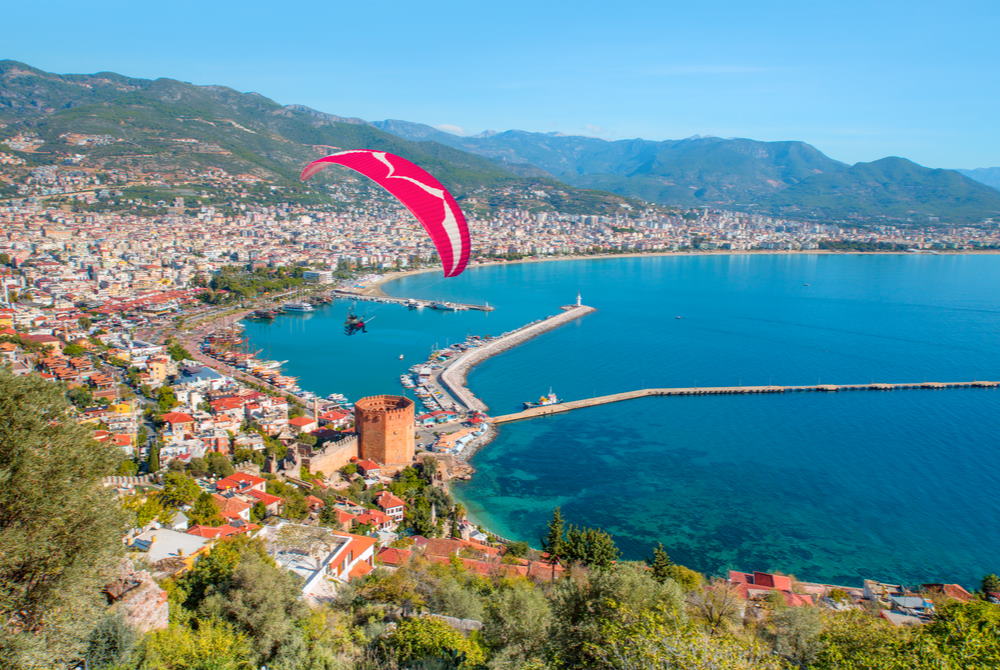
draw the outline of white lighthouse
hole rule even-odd
[[[578,293],[576,297],[576,306],[582,306],[582,301],[581,294],[578,290]]]

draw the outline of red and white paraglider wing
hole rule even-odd
[[[445,276],[450,277],[460,274],[467,265],[470,251],[470,238],[465,218],[455,199],[430,173],[408,160],[390,153],[368,150],[354,150],[336,153],[319,159],[308,164],[300,175],[304,181],[332,163],[353,169],[366,176],[387,190],[401,202],[421,223],[430,236],[440,256]]]

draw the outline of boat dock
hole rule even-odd
[[[460,404],[469,410],[483,411],[487,409],[486,405],[471,392],[465,384],[468,371],[474,366],[491,357],[503,352],[537,336],[596,311],[594,307],[579,304],[562,307],[563,311],[547,318],[534,322],[498,337],[482,347],[472,349],[455,358],[437,377],[439,384]]]
[[[874,383],[862,384],[823,384],[804,386],[739,386],[717,387],[651,388],[601,396],[537,407],[515,413],[492,417],[491,421],[496,424],[506,423],[564,412],[594,406],[653,396],[682,396],[764,394],[807,392],[884,391],[921,389],[928,390],[936,390],[960,388],[1000,388],[1000,381],[965,381],[959,382]]]
[[[381,295],[374,295],[342,289],[334,289],[331,294],[332,297],[359,301],[392,304],[398,304],[410,307],[425,307],[437,309],[443,308],[447,311],[462,311],[466,310],[493,311],[494,307],[488,304],[457,303],[457,302],[403,298]]]

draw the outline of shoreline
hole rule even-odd
[[[871,255],[942,256],[965,255],[1000,255],[1000,249],[980,250],[941,250],[908,252],[910,251],[881,251],[829,250],[815,249],[817,250],[709,250],[637,252],[623,253],[581,254],[535,257],[512,260],[496,260],[470,263],[466,270],[486,267],[536,263],[616,259],[626,258],[710,256],[777,255]],[[392,271],[384,274],[380,278],[358,290],[359,293],[374,296],[397,297],[386,293],[383,287],[388,283],[409,277],[441,270],[436,266]]]

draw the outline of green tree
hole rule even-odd
[[[170,507],[180,507],[194,502],[202,491],[193,478],[180,472],[168,472],[164,479],[164,486],[161,496],[162,503]]]
[[[386,641],[385,647],[391,657],[403,663],[443,661],[461,668],[473,668],[485,662],[485,652],[476,642],[439,620],[429,617],[403,619]]]
[[[821,637],[824,626],[822,614],[816,607],[790,607],[774,613],[771,618],[771,629],[774,651],[799,668],[806,668],[815,661],[824,646]]]
[[[207,476],[209,472],[208,464],[205,458],[199,457],[195,457],[190,460],[186,467],[186,471],[193,477],[199,478]]]
[[[603,530],[590,528],[579,528],[571,525],[567,530],[562,550],[564,559],[570,562],[577,562],[590,567],[601,568],[606,568],[612,565],[618,558],[620,553],[611,536]]]
[[[158,388],[156,392],[156,398],[159,411],[162,413],[168,412],[180,404],[172,387],[165,385]]]
[[[167,348],[167,352],[174,361],[178,361],[187,360],[192,358],[191,354],[181,345],[177,341],[171,340]]]
[[[933,621],[921,629],[918,638],[923,654],[927,654],[930,647],[941,659],[940,667],[985,668],[1000,668],[1000,607],[981,600],[974,600],[967,603],[951,601],[938,606]]]
[[[559,661],[558,668],[597,668],[608,667],[600,652],[608,643],[614,625],[622,622],[625,616],[633,617],[645,612],[659,612],[659,616],[680,623],[686,621],[684,610],[684,597],[680,588],[672,581],[661,584],[654,580],[644,565],[633,563],[619,563],[607,570],[572,570],[568,577],[557,581],[552,588],[553,625],[550,631],[549,655]]]
[[[699,589],[704,581],[703,574],[682,565],[673,564],[668,567],[667,573],[670,579],[677,583],[685,592],[692,592]]]
[[[543,592],[526,581],[516,581],[505,585],[491,596],[487,601],[484,625],[484,639],[493,652],[495,667],[524,667],[528,662],[543,659],[553,620],[551,607]]]
[[[212,526],[222,526],[226,522],[221,515],[219,509],[210,493],[206,492],[202,492],[197,498],[191,508],[186,514],[193,524]]]
[[[564,530],[564,523],[562,517],[560,507],[555,507],[552,513],[552,517],[548,524],[546,536],[542,540],[542,549],[549,554],[551,560],[556,561],[560,560],[563,556]]]
[[[147,460],[147,471],[151,473],[155,473],[159,471],[160,467],[160,460],[159,456],[160,450],[160,443],[155,442],[150,445]]]
[[[85,316],[81,316],[78,320],[78,325],[83,329],[89,329],[93,325],[92,318]]]
[[[983,577],[981,581],[981,591],[984,595],[992,593],[1000,593],[1000,576],[991,573]]]
[[[135,476],[138,472],[138,464],[134,461],[130,459],[122,460],[115,473],[120,476]]]
[[[602,625],[602,643],[593,650],[594,659],[586,668],[597,670],[669,670],[683,669],[742,670],[779,670],[786,666],[770,655],[766,647],[753,638],[743,639],[733,636],[712,636],[693,626],[687,625],[667,613],[653,609],[634,611],[616,605],[617,615]]]
[[[236,536],[217,542],[211,552],[198,560],[192,570],[184,574],[177,582],[177,599],[188,610],[197,610],[205,598],[211,594],[220,592],[225,593],[228,588],[236,568],[246,554],[254,553],[263,559],[268,555],[261,541],[243,536]]]
[[[81,346],[74,343],[66,345],[63,349],[63,353],[67,356],[72,357],[76,357],[81,356],[85,354],[87,350]]]
[[[73,422],[62,388],[34,375],[17,377],[0,366],[0,572],[0,666],[13,668],[63,665],[84,653],[89,634],[102,615],[103,599],[100,589],[113,573],[122,548],[120,535],[127,526],[126,516],[110,490],[101,485],[103,476],[113,473],[122,457],[117,447],[93,442],[89,428]]]
[[[259,523],[265,519],[268,515],[267,509],[263,502],[259,501],[256,501],[251,508],[250,514],[251,522],[255,523]]]
[[[736,592],[734,588],[721,579],[715,579],[707,586],[691,595],[690,601],[692,612],[712,633],[720,633],[734,628],[738,622],[743,605],[743,601]]]
[[[653,578],[662,583],[671,578],[670,568],[673,564],[667,552],[660,542],[654,547],[652,557],[646,561],[650,567]]]
[[[233,474],[235,471],[231,462],[227,456],[219,452],[209,452],[206,457],[208,471],[214,476],[219,477],[226,477]]]
[[[145,639],[141,650],[139,666],[140,670],[251,670],[253,656],[250,645],[245,635],[239,633],[226,623],[206,619],[198,621],[196,629],[180,624],[173,624],[166,629],[152,632]]]
[[[67,398],[73,405],[79,409],[84,409],[93,406],[94,400],[92,392],[90,388],[85,386],[78,386],[67,391]]]
[[[129,659],[137,641],[137,636],[135,631],[127,625],[121,615],[116,613],[104,616],[98,623],[90,634],[84,658],[89,669],[95,670],[110,669],[123,666]]]
[[[209,613],[230,622],[247,635],[261,664],[272,664],[280,658],[283,667],[298,667],[294,660],[304,652],[301,633],[295,622],[308,612],[299,598],[301,591],[301,578],[278,567],[271,558],[258,552],[244,552],[225,588],[218,590],[204,601],[198,611],[203,614]]]
[[[881,618],[860,610],[847,611],[827,614],[821,638],[822,648],[811,666],[819,670],[906,670],[917,667],[926,667],[912,649],[912,640],[916,631],[904,628],[898,628]]]
[[[530,549],[529,545],[525,542],[521,541],[517,541],[511,542],[507,545],[507,550],[506,555],[517,558],[521,558],[527,555]]]

